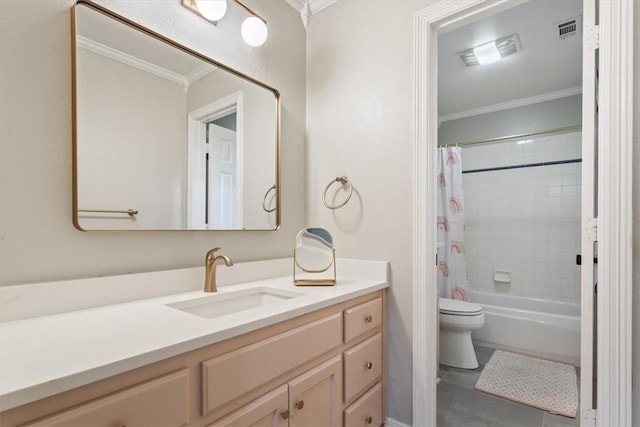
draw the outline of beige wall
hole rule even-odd
[[[240,26],[245,13],[230,5],[229,15],[215,27],[184,9],[177,1],[100,1],[113,10],[167,36],[221,61],[280,90],[282,94],[283,201],[282,230],[275,232],[81,232],[72,227],[72,206],[70,9],[72,1],[38,1],[2,0],[2,24],[0,31],[0,88],[1,94],[0,143],[0,284],[4,285],[177,268],[202,265],[205,251],[215,246],[222,246],[223,252],[237,261],[264,259],[290,256],[297,232],[304,224],[305,160],[305,33],[298,14],[283,1],[247,2],[269,22],[278,23],[269,27],[269,40],[260,48],[250,48],[241,39]]]
[[[186,132],[186,115],[185,94],[182,85],[88,50],[78,49],[78,203],[79,209],[120,210],[134,209],[140,212],[135,217],[98,213],[79,213],[79,224],[86,230],[159,229],[179,229],[186,225],[184,191],[186,187],[186,145],[176,143],[184,140]]]
[[[413,62],[413,13],[425,7],[427,2],[378,0],[363,8],[359,1],[341,1],[314,17],[307,39],[307,67],[308,193],[309,224],[326,227],[334,234],[338,255],[390,260],[392,279],[388,302],[387,392],[387,415],[401,422],[410,424],[411,418],[412,261],[412,200]],[[353,200],[343,209],[332,212],[321,206],[322,190],[331,178],[342,173],[347,174],[357,188]],[[634,187],[635,285],[640,281],[640,184]],[[640,80],[637,76],[635,92],[636,116],[634,184],[640,182],[640,115]],[[635,394],[636,420],[640,419],[640,339],[634,343]],[[640,330],[640,294],[639,290],[635,295],[635,325]],[[636,8],[636,34],[640,33],[640,22]]]
[[[308,216],[310,225],[326,227],[333,235],[338,256],[391,261],[391,283],[387,307],[387,380],[386,401],[387,415],[403,423],[411,423],[412,399],[412,219],[413,51],[413,13],[426,6],[427,2],[378,0],[363,7],[358,1],[340,1],[314,17],[307,35],[307,58]],[[330,180],[339,174],[346,174],[355,187],[351,201],[342,209],[331,211],[322,205],[322,191]]]

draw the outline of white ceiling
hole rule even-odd
[[[438,41],[438,105],[440,117],[530,97],[545,99],[545,94],[557,95],[576,93],[582,82],[582,32],[561,41],[557,35],[557,23],[582,14],[582,0],[532,0],[526,3],[441,35]],[[456,56],[457,52],[512,34],[518,32],[523,50],[496,63],[482,66],[464,67]]]

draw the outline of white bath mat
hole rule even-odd
[[[475,389],[553,413],[575,418],[578,404],[578,395],[576,371],[575,367],[565,364],[499,350],[496,350],[482,371],[476,384]]]

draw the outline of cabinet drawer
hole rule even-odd
[[[378,383],[364,395],[350,406],[344,412],[344,427],[367,427],[372,426],[379,427],[382,423],[382,385]]]
[[[273,426],[284,427],[288,426],[289,411],[288,410],[288,386],[285,384],[247,405],[221,420],[207,427],[258,426]]]
[[[345,310],[345,333],[344,335],[345,343],[349,342],[360,335],[377,327],[382,323],[382,298],[377,298],[373,300]]]
[[[341,342],[342,313],[337,313],[332,315],[212,359],[202,362],[203,400],[202,404],[203,415],[207,415],[217,408],[231,401],[304,363],[309,361],[339,346]]]
[[[345,371],[344,378],[345,384],[344,389],[345,393],[344,398],[346,403],[347,402],[380,378],[382,371],[382,335],[379,333],[345,352],[344,355],[344,363]]]
[[[94,427],[131,426],[152,426],[156,427],[165,426],[181,426],[189,424],[189,383],[188,370],[184,369],[173,373],[132,387],[40,420],[26,425],[30,427],[51,427],[58,426],[70,427],[74,426],[81,427],[90,426]]]

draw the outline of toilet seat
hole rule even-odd
[[[446,298],[439,298],[439,310],[440,314],[452,315],[457,316],[477,316],[482,314],[482,309],[479,305],[465,301],[458,300]]]

